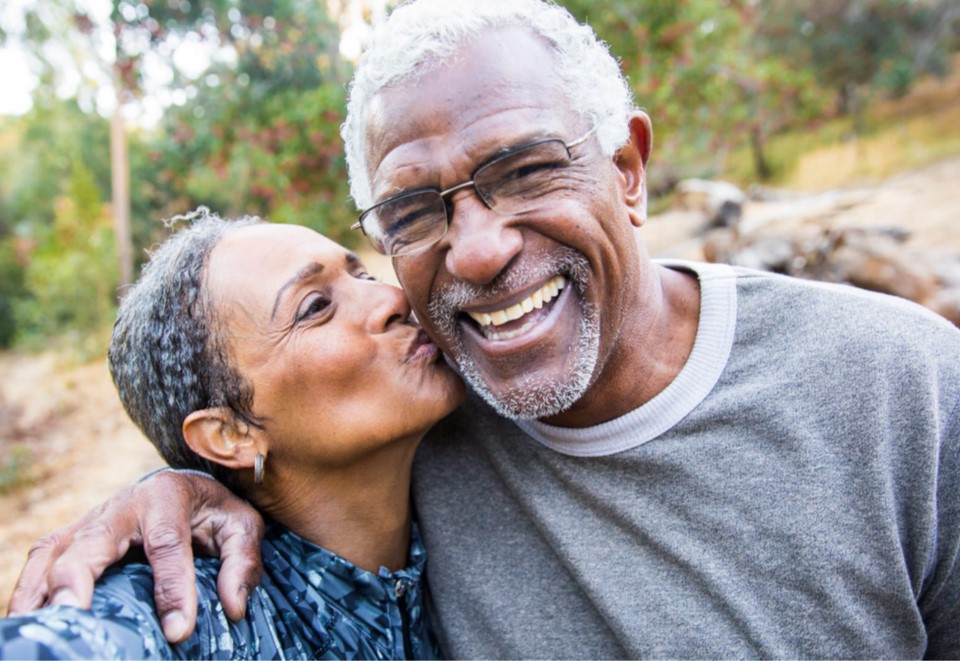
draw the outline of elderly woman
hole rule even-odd
[[[217,560],[197,560],[198,626],[187,640],[171,648],[154,611],[150,568],[135,563],[109,573],[97,585],[91,612],[61,605],[0,622],[0,654],[9,658],[426,658],[438,655],[423,610],[424,551],[411,515],[409,484],[414,451],[426,431],[461,402],[464,387],[414,321],[401,290],[370,278],[356,255],[309,229],[244,219],[235,222],[200,213],[198,219],[161,245],[121,305],[108,354],[111,372],[126,410],[171,466],[205,470],[233,487],[264,513],[268,528],[262,548],[265,575],[238,623],[227,619],[216,595]]]

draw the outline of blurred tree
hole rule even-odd
[[[35,322],[43,316],[39,308],[28,313],[34,320],[14,332],[14,320],[24,321],[25,299],[32,301],[30,287],[36,285],[36,277],[28,277],[26,271],[51,265],[74,249],[73,244],[51,245],[49,238],[58,217],[64,214],[61,200],[79,186],[89,191],[84,197],[88,207],[95,202],[101,206],[100,191],[109,184],[109,162],[107,154],[107,122],[97,115],[81,112],[74,100],[62,101],[45,97],[39,99],[24,117],[7,119],[0,134],[0,171],[4,172],[0,180],[0,346],[8,346],[17,334],[24,339],[33,332],[39,334],[58,333],[58,326]],[[78,298],[67,292],[60,296],[51,291],[45,297],[55,299],[58,305],[103,307],[85,294]],[[74,161],[83,162],[85,185],[77,184]],[[114,261],[108,253],[99,257],[106,260],[106,267],[111,269]],[[30,267],[41,245],[40,265]],[[105,266],[97,264],[91,273],[101,273]],[[109,304],[112,289],[105,294]]]
[[[753,147],[758,177],[765,178],[771,174],[763,149],[768,136],[808,120],[821,110],[813,76],[773,53],[758,57],[755,32],[758,17],[755,3],[747,0],[679,0],[672,2],[645,0],[627,3],[619,0],[560,0],[577,17],[590,23],[610,47],[628,76],[638,103],[649,110],[654,121],[656,167],[651,170],[651,189],[654,194],[669,189],[678,178],[692,174],[712,176],[721,171],[727,154],[746,140]]]
[[[77,154],[90,169],[98,190],[108,189],[110,180],[108,142],[109,128],[107,121],[97,114],[81,111],[75,99],[63,100],[40,94],[29,112],[21,117],[8,119],[0,133],[3,137],[0,145],[0,215],[0,235],[14,232],[26,237],[36,237],[54,222],[56,199],[67,190],[72,170],[70,154]]]
[[[863,131],[864,94],[879,91],[898,96],[905,94],[920,75],[931,73],[941,75],[946,73],[949,62],[947,55],[950,36],[960,21],[960,4],[954,0],[823,0],[811,3],[798,3],[787,0],[770,0],[759,5],[758,40],[761,55],[785,55],[798,67],[808,67],[823,86],[835,90],[837,112],[854,116],[856,131]]]
[[[55,337],[70,339],[73,348],[83,350],[85,341],[109,326],[114,314],[113,302],[117,284],[117,273],[111,224],[92,172],[78,154],[70,158],[70,176],[67,191],[56,199],[54,222],[41,237],[36,251],[31,255],[24,274],[24,284],[27,295],[14,302],[18,334],[26,338]]]
[[[138,246],[148,244],[159,230],[145,219],[181,213],[189,207],[204,203],[226,214],[257,213],[278,221],[300,222],[344,236],[352,213],[347,199],[342,152],[338,135],[349,68],[339,57],[339,26],[327,16],[324,5],[308,0],[206,0],[199,2],[157,0],[113,2],[108,22],[87,12],[77,0],[41,0],[26,11],[27,41],[41,67],[40,95],[52,95],[62,67],[63,49],[48,49],[49,44],[63,41],[74,59],[75,71],[99,70],[89,86],[78,91],[92,110],[93,87],[103,89],[111,80],[116,97],[111,122],[113,211],[120,254],[121,282],[129,280],[131,262],[125,209],[130,205],[129,167],[137,184],[131,202],[139,217],[133,224]],[[170,75],[163,92],[175,103],[164,116],[162,133],[128,136],[119,115],[123,105],[144,95],[145,70],[165,69]]]
[[[84,224],[97,250],[69,231],[69,217],[88,205],[78,204],[77,190],[102,191],[110,189],[109,124],[97,112],[97,90],[104,90],[103,64],[111,64],[123,102],[138,98],[149,84],[147,69],[170,72],[161,92],[172,103],[157,130],[121,132],[129,142],[129,161],[135,186],[130,199],[138,217],[133,224],[136,244],[144,248],[164,235],[162,224],[153,221],[205,204],[227,215],[258,213],[277,221],[301,222],[343,237],[351,219],[339,133],[349,68],[339,57],[339,29],[318,3],[302,0],[271,3],[258,1],[113,3],[110,21],[86,15],[70,0],[41,0],[27,8],[25,43],[31,48],[42,83],[36,90],[33,110],[21,119],[4,123],[0,145],[0,239],[15,231],[26,240],[23,264],[5,258],[0,268],[17,270],[25,286],[9,296],[23,298],[16,307],[24,336],[86,326],[103,311],[73,288],[81,282],[93,292],[80,267],[95,257],[103,260],[104,229],[87,214]],[[90,73],[88,84],[79,86],[69,101],[60,100],[65,69]],[[89,187],[77,185],[80,167],[93,178]],[[93,44],[112,46],[114,61]],[[85,273],[105,275],[104,264]],[[115,291],[116,273],[104,280]],[[113,39],[104,36],[105,25]]]
[[[101,25],[84,3],[73,0],[42,0],[24,7],[26,31],[23,43],[39,65],[41,82],[34,96],[50,98],[72,77],[79,77],[78,99],[92,109],[101,91],[112,84],[115,100],[111,111],[110,154],[112,207],[120,277],[125,284],[132,280],[132,251],[129,226],[129,176],[127,162],[125,128],[121,113],[125,95],[122,67],[125,61],[117,22],[113,24],[112,36],[108,26]]]
[[[725,50],[725,58],[715,65],[719,78],[729,86],[730,97],[713,126],[719,134],[713,141],[725,154],[725,149],[747,140],[753,157],[754,173],[762,182],[777,174],[766,153],[768,139],[773,135],[808,124],[822,116],[825,108],[822,92],[812,72],[775,53],[760,53],[756,40],[759,18],[755,4],[746,4],[738,10],[740,27]]]
[[[259,214],[278,222],[296,222],[311,226],[341,240],[356,240],[347,231],[352,217],[339,132],[350,69],[339,54],[339,28],[319,3],[302,0],[268,3],[257,0],[239,0],[222,15],[212,12],[209,25],[216,27],[219,43],[229,44],[236,56],[234,61],[216,63],[196,80],[187,82],[188,100],[181,106],[170,109],[148,159],[156,172],[151,204],[160,215],[173,215],[201,202],[227,215]]]

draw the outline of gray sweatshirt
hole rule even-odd
[[[517,658],[617,657],[870,658],[960,657],[960,331],[917,305],[882,295],[716,265],[672,264],[696,272],[702,286],[701,317],[694,351],[676,381],[652,401],[616,420],[584,430],[503,421],[475,396],[434,431],[421,447],[415,468],[414,496],[428,551],[427,577],[443,651],[452,657]]]

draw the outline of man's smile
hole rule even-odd
[[[476,322],[485,338],[493,341],[510,339],[523,333],[547,316],[551,301],[557,298],[567,284],[566,277],[557,274],[535,291],[517,302],[506,307],[485,312],[468,311],[467,315]]]

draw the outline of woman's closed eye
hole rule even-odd
[[[305,300],[297,314],[296,319],[297,323],[314,317],[326,311],[330,307],[331,302],[327,297],[318,294],[310,297]]]

